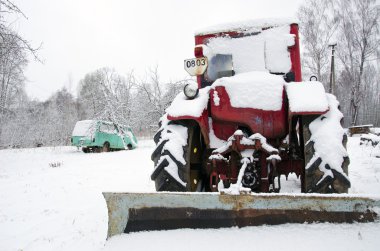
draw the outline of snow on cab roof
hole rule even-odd
[[[231,32],[235,31],[240,32],[251,32],[263,29],[261,28],[275,27],[293,24],[298,22],[295,18],[267,18],[265,19],[260,19],[250,20],[220,24],[200,29],[195,32],[195,35],[204,35],[225,32]]]

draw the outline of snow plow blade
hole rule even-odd
[[[369,222],[377,220],[380,209],[380,198],[375,198],[360,196],[334,195],[299,194],[254,194],[232,195],[213,193],[105,193],[104,194],[108,209],[108,238],[114,235],[131,232],[151,230],[165,230],[183,228],[216,228],[238,226],[236,227],[253,226],[266,224],[271,225],[287,223],[335,222],[336,223]]]

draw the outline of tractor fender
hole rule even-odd
[[[208,147],[209,143],[209,125],[208,120],[209,114],[208,110],[209,98],[210,87],[206,87],[199,90],[198,95],[193,99],[188,99],[183,92],[180,92],[174,99],[170,106],[166,110],[167,115],[167,119],[172,121],[185,120],[191,120],[196,122],[199,126],[205,142]]]
[[[196,122],[199,126],[205,143],[208,147],[210,142],[209,135],[209,125],[208,120],[209,114],[206,108],[202,113],[201,116],[197,117],[186,115],[174,117],[169,114],[167,114],[167,119],[171,121],[180,121],[180,120],[184,121],[188,121],[188,122],[192,121]]]
[[[285,87],[289,104],[289,114],[291,118],[294,115],[318,115],[326,113],[329,109],[328,101],[324,87],[322,83],[318,81],[308,81],[306,82],[291,82],[286,84]]]

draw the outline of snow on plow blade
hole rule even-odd
[[[380,209],[380,198],[340,195],[290,194],[258,194],[230,195],[215,193],[103,193],[108,207],[108,238],[114,235],[138,231],[151,230],[163,230],[183,228],[215,228],[236,226],[240,227],[266,224],[270,225],[288,223],[321,222],[335,222],[339,223],[346,222],[367,222],[377,220]]]

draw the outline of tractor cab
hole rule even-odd
[[[343,116],[338,107],[339,103],[333,95],[326,93],[322,84],[317,81],[302,82],[298,37],[298,25],[291,20],[280,19],[265,19],[215,26],[195,32],[195,58],[184,60],[185,68],[191,76],[196,76],[197,82],[185,86],[183,91],[176,96],[160,120],[160,127],[154,137],[156,147],[151,156],[154,166],[151,176],[157,191],[178,193],[121,194],[104,192],[109,211],[109,236],[123,232],[153,229],[172,229],[182,227],[212,227],[275,224],[289,222],[312,222],[317,220],[333,222],[372,221],[376,215],[373,210],[380,201],[334,195],[328,196],[319,196],[313,193],[347,193],[350,183],[348,176],[349,159],[345,146],[347,138],[340,122]],[[299,192],[314,194],[308,195],[297,195],[281,194],[285,189],[281,184],[291,172],[299,178]],[[275,195],[265,193],[280,193]]]
[[[185,60],[185,69],[191,75],[197,76],[198,83],[200,88],[211,85],[217,78],[232,76],[236,74],[255,71],[263,71],[278,75],[285,75],[292,71],[293,78],[292,81],[301,81],[301,74],[299,54],[298,33],[298,25],[291,20],[284,19],[275,21],[269,20],[263,20],[242,25],[238,23],[231,25],[212,27],[198,31],[195,37],[196,45],[194,51],[195,59]],[[198,60],[202,60],[202,64],[198,64]]]

